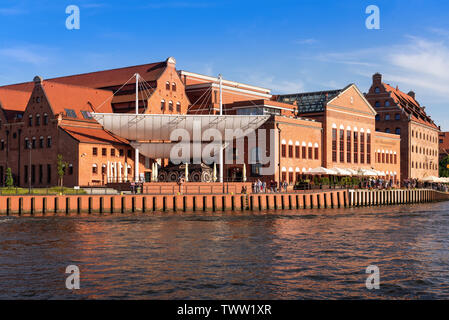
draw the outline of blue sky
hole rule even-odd
[[[275,94],[341,88],[350,83],[356,83],[363,93],[370,87],[372,73],[379,72],[384,75],[384,80],[406,92],[414,89],[418,99],[443,130],[449,130],[449,117],[447,113],[449,90],[449,1],[402,0],[374,1],[281,1],[216,1],[196,0],[162,1],[42,0],[38,1],[20,0],[2,0],[0,4],[0,84],[29,81],[37,74],[45,78],[165,60],[169,55],[177,58],[177,68],[212,75],[223,74],[225,78],[271,88]],[[66,30],[65,25],[66,15],[65,8],[69,5],[78,5],[81,11],[81,30]],[[381,30],[368,30],[365,26],[367,5],[377,5],[380,9]]]

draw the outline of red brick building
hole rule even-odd
[[[427,113],[424,106],[421,106],[415,98],[415,94],[412,90],[407,94],[383,82],[381,74],[377,73],[373,75],[373,82],[366,97],[377,113],[376,118],[376,131],[400,135],[401,139],[400,155],[401,161],[401,175],[403,179],[423,178],[427,176],[438,176],[439,132],[439,128]]]
[[[0,173],[3,178],[7,167],[12,169],[15,183],[22,186],[32,185],[38,187],[58,184],[56,155],[61,154],[68,165],[63,183],[68,186],[104,185],[108,183],[135,180],[135,166],[138,166],[139,178],[150,180],[152,163],[157,162],[166,167],[168,160],[142,156],[136,161],[130,142],[107,131],[91,118],[91,113],[135,113],[135,74],[139,74],[139,113],[156,114],[217,114],[219,110],[220,86],[218,78],[180,70],[176,70],[176,60],[170,57],[166,61],[136,66],[43,80],[38,76],[31,82],[0,87]],[[310,169],[321,166],[329,168],[372,169],[385,172],[386,176],[397,181],[401,178],[401,136],[391,133],[380,132],[375,119],[378,109],[370,104],[354,84],[339,90],[273,96],[269,89],[222,79],[222,97],[224,114],[235,115],[270,115],[269,120],[260,128],[267,130],[267,142],[270,130],[274,133],[273,145],[257,145],[249,150],[249,143],[245,142],[244,161],[246,165],[248,182],[256,179],[295,182]],[[224,165],[225,180],[238,180],[242,178],[243,165],[236,162]],[[270,156],[274,169],[269,174],[261,175],[261,170],[268,166],[258,162],[250,164],[250,158],[257,159]],[[430,125],[428,134],[416,128],[416,135],[430,134],[433,129]],[[424,124],[418,121],[416,126]]]

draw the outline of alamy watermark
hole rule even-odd
[[[380,10],[378,6],[374,5],[370,5],[366,8],[365,13],[370,15],[365,19],[365,22],[366,28],[370,30],[374,29],[379,31],[380,27]]]
[[[371,265],[367,267],[366,272],[369,275],[365,283],[367,289],[369,290],[376,289],[380,289],[380,272],[379,268],[375,265]]]
[[[74,5],[70,5],[66,7],[66,11],[64,12],[69,15],[66,19],[66,23],[65,24],[67,29],[70,30],[79,30],[80,28],[80,10],[78,6]]]
[[[80,288],[80,271],[77,265],[68,265],[65,271],[66,274],[70,274],[66,279],[65,285],[68,290],[79,290]]]

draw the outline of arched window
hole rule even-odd
[[[319,147],[318,143],[315,143],[314,146],[314,156],[315,160],[318,160],[319,158]]]
[[[37,114],[35,120],[35,124],[36,126],[40,126],[40,114]]]
[[[289,158],[293,158],[293,142],[290,140],[288,144],[288,156]]]
[[[161,111],[165,111],[165,100],[162,99],[161,102]]]
[[[281,153],[282,157],[286,157],[287,155],[287,151],[286,142],[284,139],[281,144]]]
[[[169,101],[169,111],[173,111],[173,101]]]
[[[27,138],[25,138],[24,141],[24,149],[29,149],[30,145],[29,143],[29,139]]]
[[[47,139],[47,148],[51,148],[52,143],[52,139],[51,136],[48,136]]]
[[[170,90],[170,82],[168,81],[166,81],[166,90]]]
[[[176,84],[174,81],[172,84],[172,91],[176,91]]]
[[[176,110],[177,112],[181,112],[181,103],[178,101],[176,105]]]
[[[32,126],[33,122],[32,124],[33,120],[33,116],[31,115],[29,115],[29,120],[28,125],[31,126]]]
[[[44,122],[43,120],[44,124],[44,125],[48,125],[48,114],[46,113],[44,113]]]
[[[42,135],[39,140],[39,148],[42,148],[40,149],[44,148],[44,138]]]

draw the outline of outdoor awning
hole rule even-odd
[[[316,175],[338,175],[338,173],[336,171],[322,167],[316,167],[318,168],[310,169],[307,173],[307,174]]]
[[[263,115],[259,116],[255,115],[200,115],[160,114],[139,114],[107,113],[92,113],[93,118],[103,126],[107,130],[125,139],[137,141],[153,140],[170,141],[178,141],[179,136],[177,134],[173,138],[172,134],[175,129],[185,129],[190,136],[190,141],[205,141],[201,136],[207,129],[216,129],[221,133],[223,141],[241,137],[248,133],[247,131],[253,131],[258,128],[270,118],[270,115]],[[234,130],[235,133],[241,132],[237,136],[228,138],[225,134],[226,129]],[[201,135],[196,134],[199,129]]]
[[[363,176],[371,176],[371,177],[375,176],[379,176],[379,173],[378,172],[373,170],[365,169],[364,170],[363,168],[358,171],[358,175]]]
[[[351,176],[353,173],[350,171],[346,169],[338,168],[332,168],[332,170],[336,171],[338,175],[343,176]]]
[[[218,153],[220,149],[220,144],[206,143],[201,143],[194,147],[194,144],[168,143],[146,143],[130,142],[131,146],[134,148],[139,149],[139,152],[145,156],[152,159],[160,159],[158,158],[166,159],[179,158],[186,160],[192,159],[194,160],[198,159],[199,160],[203,159],[203,153],[207,147],[210,153],[205,156],[208,157],[212,157],[216,155],[218,156]],[[187,156],[181,153],[185,151],[188,152]],[[175,147],[176,145],[176,149],[172,149]],[[182,151],[179,149],[182,148]]]

